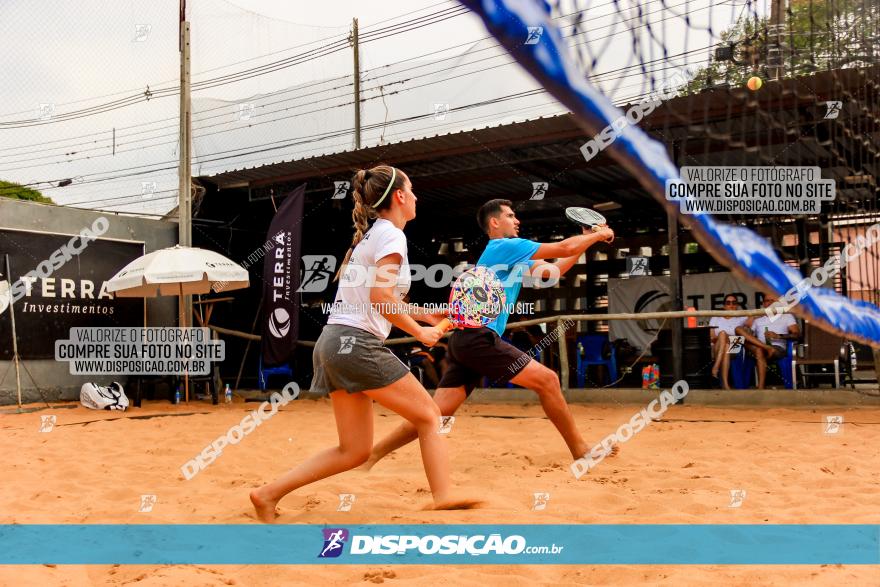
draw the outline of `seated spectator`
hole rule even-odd
[[[765,385],[767,365],[768,361],[775,361],[787,355],[787,340],[792,339],[797,340],[801,336],[797,321],[793,315],[786,313],[771,318],[765,315],[748,318],[744,325],[736,329],[737,334],[745,335],[746,347],[756,357],[758,376],[757,389],[764,389]],[[763,307],[766,308],[775,303],[778,298],[774,295],[766,295],[763,300]]]
[[[747,317],[712,317],[709,322],[710,330],[710,338],[712,346],[714,363],[711,372],[714,377],[718,377],[720,369],[723,390],[729,390],[730,386],[728,377],[730,362],[728,351],[730,337],[736,335],[736,329],[746,323]],[[731,311],[740,309],[736,295],[730,294],[724,298],[724,310]]]

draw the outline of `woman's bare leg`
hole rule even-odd
[[[372,399],[361,393],[350,394],[340,390],[330,394],[334,411],[339,439],[339,445],[316,454],[270,483],[252,491],[250,497],[260,520],[267,523],[274,522],[276,504],[281,498],[298,488],[313,482],[353,468],[365,462],[369,456],[372,444],[373,426]]]
[[[451,487],[448,454],[445,437],[439,433],[441,412],[431,397],[412,374],[408,374],[393,384],[384,388],[363,392],[385,407],[395,412],[410,422],[417,430],[425,470],[435,503],[439,505],[449,500]],[[369,449],[366,455],[361,462],[365,462],[369,456]]]
[[[376,443],[372,450],[369,460],[361,468],[369,470],[380,460],[390,453],[418,438],[418,431],[410,422],[406,421],[393,431]],[[453,388],[440,388],[436,390],[433,399],[439,408],[443,416],[451,416],[466,399],[465,386]]]

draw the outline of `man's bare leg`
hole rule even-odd
[[[538,395],[545,413],[563,437],[574,459],[582,458],[590,449],[577,429],[575,422],[568,405],[562,393],[558,376],[555,372],[534,360],[530,360],[524,368],[510,381],[515,384],[534,390]]]
[[[765,385],[767,366],[766,354],[763,347],[753,347],[758,373],[757,389],[765,389]]]
[[[406,421],[397,428],[374,445],[367,461],[359,468],[363,470],[369,470],[380,460],[393,451],[417,439],[418,435],[416,428],[410,422]],[[466,399],[465,387],[461,386],[454,388],[438,388],[433,397],[443,416],[451,416]]]

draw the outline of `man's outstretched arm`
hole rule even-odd
[[[540,260],[551,258],[557,258],[554,262],[543,262],[534,264],[529,272],[531,276],[541,280],[545,275],[550,276],[556,273],[560,276],[564,274],[574,266],[581,255],[594,244],[598,242],[607,242],[613,239],[614,235],[613,230],[607,227],[595,232],[583,226],[583,234],[566,239],[557,243],[542,243],[531,259]]]

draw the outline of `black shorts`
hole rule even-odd
[[[484,376],[488,377],[490,387],[505,385],[522,370],[531,359],[528,354],[501,339],[496,332],[488,328],[484,328],[456,330],[449,338],[447,356],[448,367],[438,384],[438,388],[447,388],[464,386],[468,396]]]

